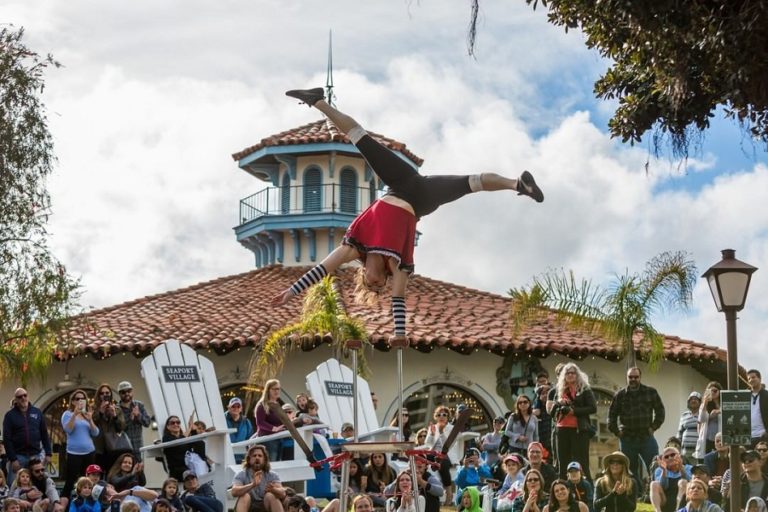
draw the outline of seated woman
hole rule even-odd
[[[523,485],[523,493],[514,500],[512,506],[512,512],[541,512],[548,503],[548,496],[544,491],[542,485],[544,481],[542,474],[537,469],[529,468],[525,475]]]
[[[621,451],[616,451],[603,459],[604,469],[603,476],[595,482],[594,508],[595,512],[634,512],[636,508],[637,487],[629,472],[629,459]]]
[[[524,465],[522,457],[516,454],[508,454],[503,459],[503,466],[506,473],[502,486],[496,493],[495,498],[496,504],[493,508],[499,510],[506,510],[510,509],[514,499],[522,493],[522,488],[524,479],[521,470]]]
[[[693,478],[688,484],[686,488],[686,497],[687,501],[685,507],[681,508],[678,512],[723,512],[721,507],[714,503],[708,501],[708,485],[702,480]]]
[[[370,493],[375,507],[384,507],[386,503],[386,498],[383,494],[386,486],[395,481],[397,476],[394,469],[390,466],[384,453],[372,453],[367,465],[365,466],[361,481],[361,487],[363,492]]]
[[[108,483],[112,484],[116,491],[118,492],[138,486],[146,486],[146,477],[143,470],[143,462],[136,462],[132,453],[125,453],[119,456],[108,473],[107,478]]]
[[[578,501],[569,488],[565,480],[559,479],[554,481],[551,487],[550,495],[548,504],[544,507],[543,512],[588,512],[588,507],[584,502]]]
[[[208,460],[205,454],[205,442],[202,440],[198,440],[163,449],[167,467],[168,475],[178,481],[183,481],[183,473],[188,469],[184,458],[188,450],[198,454],[204,462]],[[197,432],[192,416],[189,420],[186,432],[182,430],[180,417],[173,415],[167,418],[164,428],[162,441],[167,442],[186,438]]]
[[[425,510],[425,498],[417,493],[419,492],[414,488],[412,476],[409,471],[403,471],[397,477],[395,484],[395,496],[386,500],[386,508],[387,512],[416,512]]]

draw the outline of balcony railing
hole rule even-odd
[[[318,213],[346,213],[354,215],[359,213],[381,195],[379,191],[366,187],[354,187],[338,184],[324,184],[281,187],[269,187],[241,200],[240,204],[239,219],[242,224],[264,216]]]

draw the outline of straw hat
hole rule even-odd
[[[611,462],[618,462],[622,463],[625,467],[629,468],[629,460],[626,455],[619,451],[616,451],[606,456],[603,460],[603,467],[607,470]]]

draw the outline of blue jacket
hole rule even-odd
[[[42,412],[36,407],[29,405],[25,414],[16,406],[9,410],[5,415],[3,423],[3,441],[9,462],[17,460],[17,454],[31,456],[39,454],[41,448],[49,457],[52,453],[49,435]]]
[[[79,496],[71,500],[69,507],[69,512],[101,512],[101,508],[100,504],[91,497],[85,498]]]
[[[230,440],[232,443],[249,439],[254,434],[254,430],[252,425],[245,415],[241,414],[239,422],[234,421],[231,417],[228,410],[225,414],[225,416],[228,428],[234,428],[238,430],[234,433],[230,433]]]

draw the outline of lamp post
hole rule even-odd
[[[738,390],[738,369],[736,323],[736,313],[743,309],[750,284],[751,275],[758,269],[735,258],[735,249],[724,249],[722,253],[722,260],[711,267],[702,275],[707,281],[718,311],[725,313],[727,332],[727,385],[730,390]],[[739,453],[735,446],[731,446],[729,461],[731,476],[730,510],[737,511],[741,509],[740,464]]]

